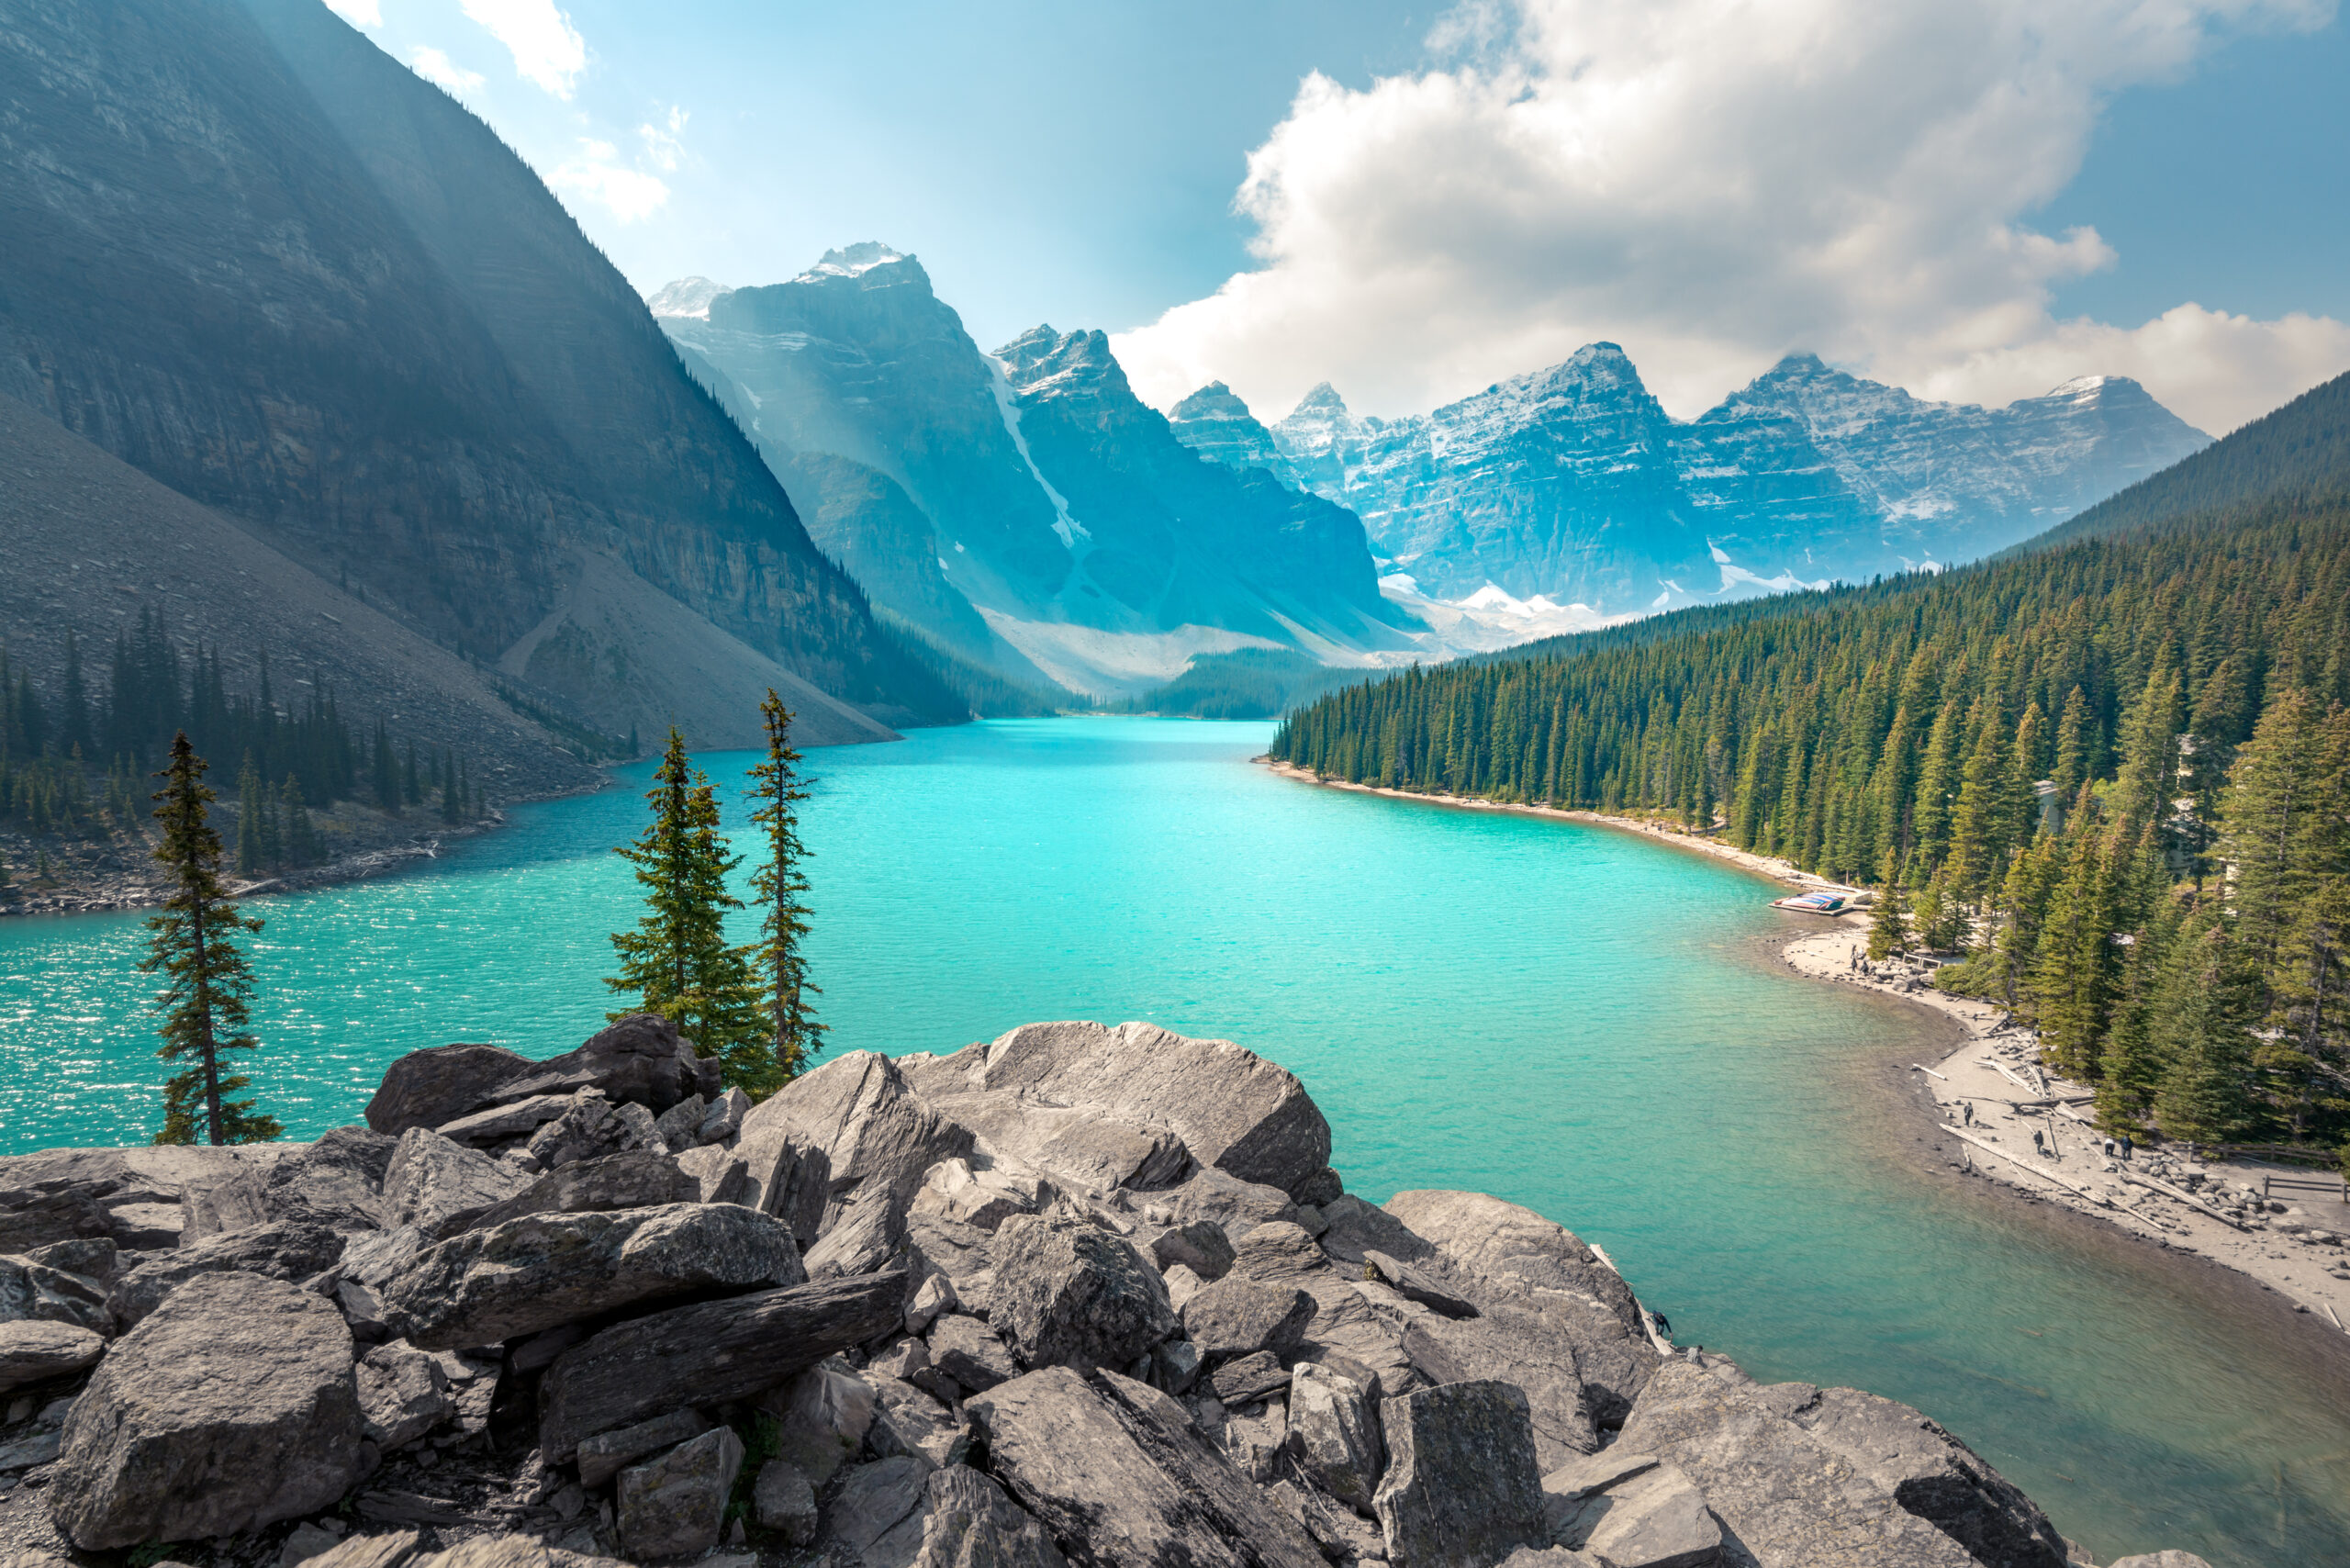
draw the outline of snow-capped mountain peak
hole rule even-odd
[[[707,319],[711,302],[733,289],[698,274],[668,282],[649,297],[646,302],[651,314],[657,319]]]
[[[882,242],[867,241],[826,251],[817,263],[800,275],[799,281],[826,276],[858,276],[878,266],[909,260],[907,255]]]

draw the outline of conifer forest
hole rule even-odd
[[[2198,1141],[2335,1146],[2350,1132],[2350,506],[2299,498],[2135,528],[1931,577],[1909,577],[1774,603],[1700,610],[1338,690],[1296,711],[1279,729],[1270,755],[1319,776],[1383,788],[1667,819],[1837,880],[1877,889],[1897,912],[1878,935],[1957,957],[1937,983],[1998,1001],[2038,1027],[2050,1067],[2095,1087],[2102,1126]]]

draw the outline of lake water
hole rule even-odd
[[[2230,1568],[2350,1562],[2350,1414],[2327,1382],[2262,1327],[2199,1308],[2176,1265],[1985,1196],[1921,1162],[1877,1066],[1919,1028],[1897,1004],[1800,980],[1767,960],[1768,889],[1729,867],[1605,830],[1315,789],[1250,766],[1270,726],[1133,720],[997,722],[811,755],[812,960],[834,1049],[948,1050],[1033,1019],[1138,1019],[1238,1041],[1299,1072],[1330,1119],[1348,1187],[1376,1201],[1405,1186],[1483,1189],[1530,1205],[1604,1246],[1682,1340],[1730,1353],[1758,1377],[1859,1385],[1918,1406],[1964,1437],[2101,1559],[2175,1545]],[[413,876],[259,902],[256,1086],[296,1137],[354,1120],[386,1064],[403,1051],[457,1039],[497,1041],[538,1056],[570,1047],[601,1024],[610,932],[633,919],[629,869],[608,851],[640,828],[644,764],[620,791],[516,810],[513,825]],[[0,1152],[145,1139],[160,1119],[137,915],[0,921]],[[717,778],[739,779],[749,756],[702,758]]]

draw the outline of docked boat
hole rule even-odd
[[[1772,907],[1799,913],[1830,915],[1840,915],[1854,906],[1847,895],[1815,890],[1815,892],[1795,895],[1773,901]]]

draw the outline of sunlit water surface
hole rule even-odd
[[[1483,1189],[1530,1205],[1605,1246],[1683,1340],[1729,1352],[1758,1377],[1860,1385],[1918,1406],[1964,1436],[2102,1559],[2173,1545],[2246,1567],[2350,1562],[2350,1415],[2305,1352],[2190,1299],[2188,1275],[2135,1247],[2096,1242],[1933,1172],[1876,1066],[1918,1035],[1915,1016],[1887,1002],[1799,980],[1766,960],[1767,889],[1728,867],[1608,831],[1314,789],[1249,765],[1269,726],[1130,720],[993,722],[811,755],[820,783],[805,814],[817,919],[810,947],[834,1049],[948,1050],[1032,1019],[1138,1019],[1240,1042],[1293,1069],[1329,1116],[1348,1187],[1376,1201],[1407,1186]],[[516,810],[513,825],[413,876],[255,903],[259,1091],[296,1137],[354,1120],[386,1063],[404,1051],[455,1039],[496,1041],[537,1056],[570,1047],[601,1023],[610,931],[634,918],[629,869],[608,851],[640,827],[643,764],[621,791]],[[158,1081],[137,915],[0,922],[0,1152],[144,1140],[158,1122]],[[738,779],[750,756],[702,758],[718,779]]]

